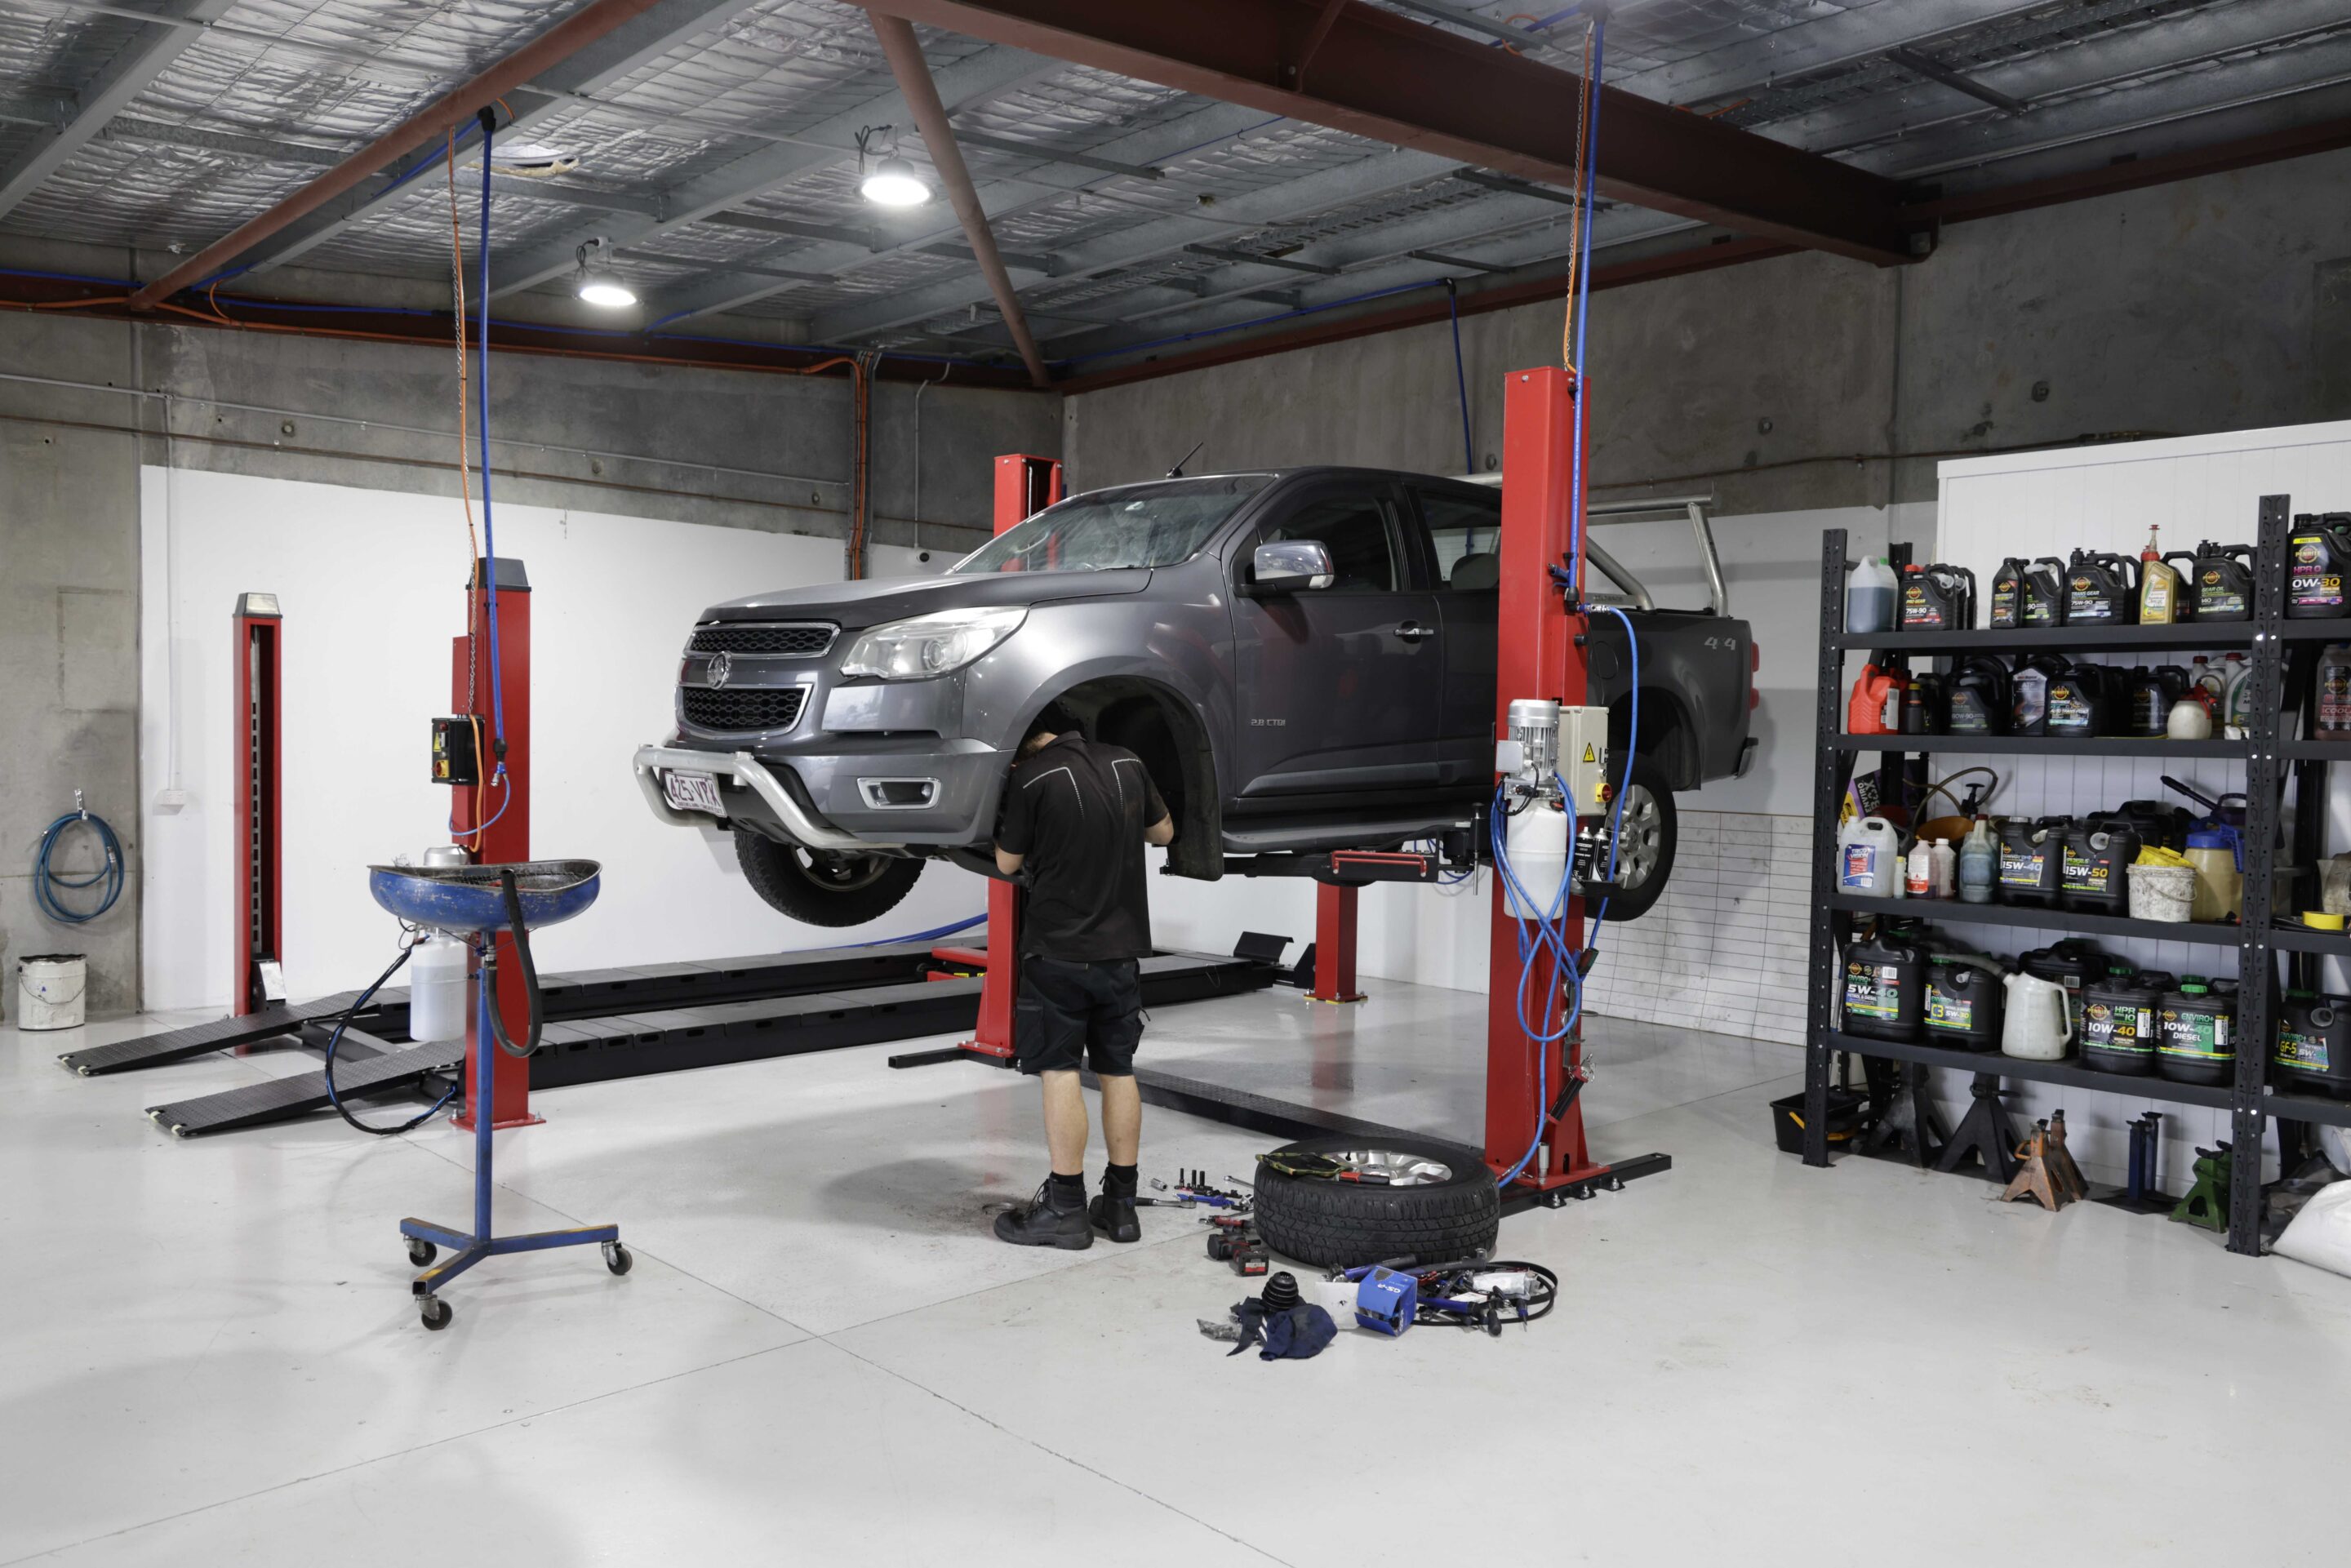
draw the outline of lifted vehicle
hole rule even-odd
[[[1197,879],[1220,878],[1229,857],[1448,841],[1458,861],[1483,852],[1469,830],[1492,793],[1500,496],[1492,486],[1375,469],[1311,467],[1149,482],[1073,496],[1006,531],[939,577],[822,584],[713,606],[691,632],[680,669],[674,737],[636,753],[635,770],[652,809],[671,823],[731,826],[745,874],[769,904],[805,922],[838,927],[874,919],[899,902],[934,856],[987,872],[999,792],[1016,747],[1049,704],[1058,702],[1093,736],[1141,757],[1178,822],[1167,869]],[[1595,547],[1590,559],[1617,584],[1639,637],[1641,735],[1632,737],[1624,628],[1612,615],[1592,622],[1590,701],[1611,708],[1611,747],[1636,741],[1612,915],[1635,918],[1656,902],[1670,873],[1677,832],[1673,793],[1745,770],[1756,653],[1747,623],[1729,617],[1701,506],[1676,500],[1595,507],[1592,514],[1689,509],[1713,592],[1707,611],[1656,610],[1637,580]]]

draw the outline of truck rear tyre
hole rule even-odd
[[[1673,868],[1677,837],[1677,816],[1674,797],[1658,765],[1647,757],[1635,756],[1630,772],[1630,785],[1624,796],[1616,881],[1621,890],[1607,898],[1607,920],[1636,920],[1650,911],[1662,896]],[[1605,874],[1605,841],[1593,874]],[[1610,781],[1617,782],[1623,776],[1616,773]]]
[[[877,919],[900,904],[922,873],[924,861],[885,854],[817,851],[777,841],[739,827],[734,831],[738,862],[755,892],[773,908],[802,923],[827,927],[854,926]]]
[[[1318,1154],[1363,1170],[1393,1177],[1387,1185],[1284,1176],[1260,1161],[1255,1177],[1255,1218],[1270,1248],[1296,1261],[1320,1267],[1350,1268],[1409,1256],[1426,1264],[1453,1261],[1492,1249],[1497,1237],[1501,1208],[1495,1179],[1476,1151],[1426,1138],[1366,1134],[1325,1136],[1293,1142],[1276,1153]]]

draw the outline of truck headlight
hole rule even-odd
[[[841,672],[847,676],[873,676],[887,680],[911,680],[933,677],[967,665],[1000,643],[1022,624],[1028,612],[1025,607],[998,607],[939,612],[872,627],[859,637],[844,659]]]

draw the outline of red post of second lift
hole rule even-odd
[[[484,742],[478,764],[486,781],[494,771],[492,664],[488,632],[489,580],[496,581],[499,658],[505,728],[507,785],[480,790],[481,820],[490,822],[473,857],[477,864],[514,863],[530,860],[530,592],[521,561],[506,557],[494,579],[485,562],[472,589],[471,621],[479,641],[470,660],[466,636],[453,640],[453,712],[481,715]],[[493,1059],[493,1123],[498,1128],[533,1124],[543,1119],[529,1112],[529,1062],[493,1045],[485,1054]],[[521,1040],[528,1031],[528,1002],[519,964],[514,960],[511,935],[496,936],[499,960],[496,1004],[510,1038]],[[471,842],[476,791],[469,786],[454,789],[452,820],[461,841]],[[456,1124],[472,1128],[481,1091],[468,1073],[465,1106]],[[473,1061],[477,1011],[467,1009],[468,1061]]]

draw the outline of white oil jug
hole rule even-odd
[[[2022,973],[2011,973],[2004,979],[2005,995],[2001,1053],[2021,1059],[2045,1061],[2061,1061],[2067,1055],[2074,1032],[2064,984]]]

